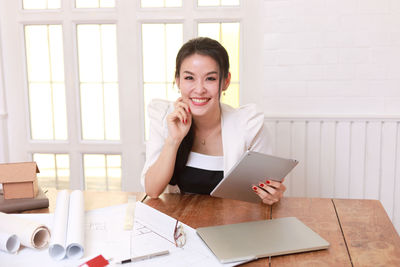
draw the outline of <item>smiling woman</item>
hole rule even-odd
[[[175,23],[167,23],[163,24],[153,23],[144,23],[142,27],[143,70],[143,80],[145,115],[145,135],[147,141],[149,134],[149,122],[147,114],[147,108],[152,99],[159,98],[167,99],[174,102],[179,96],[178,89],[175,85],[173,80],[174,76],[174,64],[175,56],[183,42],[182,38],[183,30],[183,24]],[[197,35],[211,38],[220,42],[229,54],[230,62],[230,71],[232,75],[229,91],[224,91],[221,95],[221,102],[234,107],[239,107],[239,62],[240,22],[224,22],[220,23],[202,22],[198,24]],[[214,1],[216,5],[219,1]]]
[[[219,116],[219,102],[221,91],[225,91],[229,85],[230,77],[226,78],[224,82],[223,88],[220,89],[218,64],[210,56],[195,54],[185,59],[181,67],[182,76],[181,74],[176,78],[176,82],[181,91],[183,101],[187,103],[193,117],[199,117],[206,114],[209,117],[204,119],[211,119]]]
[[[270,140],[265,126],[263,113],[257,112],[255,105],[248,105],[235,109],[220,102],[222,92],[228,89],[231,77],[229,70],[229,59],[227,51],[220,43],[204,36],[187,41],[179,51],[176,60],[175,81],[181,92],[181,96],[175,102],[161,101],[154,101],[149,105],[150,123],[150,138],[147,144],[146,162],[142,174],[142,182],[145,186],[146,193],[151,197],[158,197],[166,188],[179,192],[203,194],[209,194],[221,180],[225,172],[229,170],[246,150],[271,153]],[[282,184],[272,181],[260,181],[259,187],[254,186],[248,190],[254,190],[266,204],[273,204],[281,198],[286,187]]]

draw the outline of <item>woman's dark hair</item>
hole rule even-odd
[[[187,57],[197,54],[210,57],[215,60],[219,68],[219,95],[220,97],[223,81],[228,78],[229,70],[229,57],[225,48],[217,41],[207,37],[199,37],[190,40],[183,45],[177,54],[176,61],[175,78],[180,78],[180,71],[182,63]],[[178,149],[175,165],[174,172],[170,182],[170,184],[175,185],[179,182],[179,175],[186,165],[190,151],[193,145],[194,135],[193,122],[188,133],[182,141]]]
[[[182,63],[187,57],[197,54],[210,57],[215,60],[219,68],[219,88],[221,93],[222,84],[223,80],[228,77],[229,69],[229,57],[227,52],[225,48],[217,41],[207,37],[199,37],[190,40],[183,45],[177,54],[176,61],[175,78],[180,78],[180,71]]]

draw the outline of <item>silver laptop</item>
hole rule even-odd
[[[254,192],[252,189],[252,184],[258,186],[259,182],[265,182],[266,178],[277,181],[281,181],[298,163],[298,160],[282,158],[266,154],[251,151],[247,151],[228,173],[224,177],[211,193],[212,196],[227,198],[251,202],[260,202],[260,198]]]
[[[249,261],[264,257],[318,250],[329,248],[329,243],[295,217],[287,217],[276,219],[250,222],[235,224],[196,228],[197,233],[220,261],[222,263],[228,263],[238,261]]]

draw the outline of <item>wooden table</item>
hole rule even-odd
[[[277,204],[270,206],[225,199],[221,199],[203,195],[164,194],[158,199],[146,198],[144,193],[111,192],[103,192],[85,191],[85,206],[86,210],[98,208],[125,203],[130,195],[135,195],[137,199],[194,228],[207,226],[218,225],[293,216],[298,218],[330,243],[330,248],[326,250],[265,258],[241,266],[371,266],[400,266],[400,238],[379,201],[373,200],[330,199],[316,198],[284,198]],[[50,188],[46,194],[49,198],[50,204],[49,208],[30,211],[34,213],[45,212],[54,212],[55,207],[57,190]]]
[[[85,210],[89,210],[126,203],[127,203],[129,196],[136,196],[137,201],[141,201],[145,198],[146,194],[142,192],[121,192],[109,191],[105,192],[99,191],[84,191],[85,206]],[[53,188],[47,188],[43,190],[49,199],[49,206],[48,208],[32,210],[21,212],[24,213],[53,213],[56,207],[57,189]]]
[[[298,218],[330,243],[330,248],[326,250],[265,258],[246,264],[245,266],[361,266],[400,266],[400,238],[379,201],[373,200],[329,199],[317,198],[284,198],[277,205],[269,206],[232,200],[220,199],[202,195],[163,194],[159,199],[144,199],[145,203],[173,217],[194,228],[208,226],[293,216]]]

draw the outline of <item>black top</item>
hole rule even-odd
[[[223,176],[223,171],[218,171],[208,170],[185,166],[184,170],[180,174],[178,180],[178,186],[181,192],[203,194],[210,194],[217,184],[222,180]]]
[[[210,194],[212,191],[223,178],[224,160],[223,156],[213,156],[202,154],[195,152],[190,152],[186,163],[182,170],[177,173],[170,183],[174,185],[177,184],[179,188],[182,193]]]

